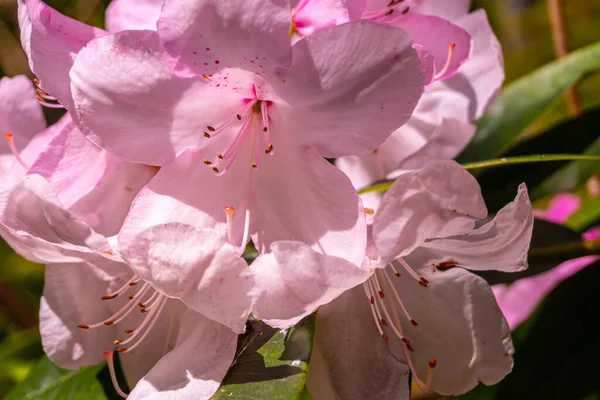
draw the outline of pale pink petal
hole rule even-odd
[[[76,216],[97,232],[105,236],[111,236],[118,233],[134,199],[138,193],[150,180],[156,174],[157,168],[141,164],[134,164],[123,161],[107,152],[107,167],[96,187],[86,196],[77,201],[69,210]]]
[[[495,384],[511,371],[513,363],[512,355],[514,351],[510,337],[510,331],[489,287],[485,280],[461,268],[452,268],[446,271],[433,269],[422,259],[417,256],[410,256],[405,259],[417,273],[429,281],[427,288],[423,287],[414,279],[404,274],[398,278],[392,275],[394,285],[411,317],[417,322],[419,326],[413,326],[404,313],[399,313],[400,323],[406,336],[414,349],[410,354],[418,375],[422,380],[426,380],[429,362],[433,357],[438,361],[434,371],[432,387],[433,392],[445,395],[455,395],[462,394],[472,389],[480,382],[487,385]],[[392,341],[390,336],[390,343],[398,357],[404,356],[404,344],[398,339]]]
[[[365,7],[365,2],[360,0],[300,0],[292,12],[292,21],[294,25],[294,30],[302,36],[307,36],[313,34],[318,30],[326,27],[339,25],[346,22],[359,19],[362,14]]]
[[[19,23],[21,31],[21,41],[24,49],[28,56],[30,68],[40,81],[40,87],[59,100],[61,104],[68,107],[71,103],[69,88],[70,82],[69,71],[78,52],[89,40],[107,33],[100,29],[92,27],[62,15],[39,0],[19,0]]]
[[[454,0],[450,1],[444,0],[422,0],[416,8],[420,13],[437,16],[448,20],[453,21],[463,16],[468,13],[471,1],[472,0]]]
[[[54,192],[46,180],[38,175],[28,175],[23,179],[0,188],[0,234],[15,251],[29,260],[36,262],[62,262],[97,261],[106,258],[113,258],[110,246],[105,238],[94,231],[63,208]]]
[[[164,0],[113,0],[106,9],[105,18],[106,28],[112,32],[116,32],[126,30],[156,30],[156,26]]]
[[[243,333],[252,302],[250,294],[254,281],[246,263],[240,256],[237,248],[225,242],[221,234],[209,229],[200,230],[190,225],[179,223],[166,223],[141,232],[132,237],[125,230],[119,237],[119,253],[139,276],[151,283],[153,287],[170,297],[181,299],[187,306],[213,320],[222,323],[238,333]]]
[[[551,270],[531,277],[520,279],[510,285],[497,285],[493,287],[499,305],[511,329],[514,329],[529,317],[536,308],[540,301],[547,295],[561,282],[599,259],[597,256],[588,256],[575,259],[562,263]],[[504,292],[500,295],[496,293],[499,286],[505,287]]]
[[[161,165],[173,159],[186,147],[201,147],[209,143],[202,133],[207,126],[232,116],[236,108],[242,107],[243,94],[237,92],[233,87],[241,85],[234,71],[230,73],[231,85],[226,91],[216,87],[219,83],[201,78],[180,78],[175,76],[169,67],[156,33],[148,31],[129,31],[103,37],[93,41],[79,54],[71,72],[73,97],[77,110],[75,122],[92,141],[129,161],[155,165]],[[133,70],[130,65],[137,65]]]
[[[307,380],[307,387],[312,396],[316,399],[345,400],[382,399],[391,399],[404,400],[409,398],[409,367],[403,359],[395,357],[389,350],[387,342],[382,338],[375,326],[369,305],[369,301],[366,297],[363,288],[359,286],[346,292],[330,303],[321,307],[317,313],[317,324]]]
[[[150,399],[209,400],[219,386],[232,362],[236,351],[237,335],[228,328],[216,322],[210,320],[191,310],[187,311],[181,318],[182,322],[174,349],[165,355],[135,387],[129,396],[129,400]]]
[[[43,152],[56,135],[58,135],[62,130],[71,120],[67,113],[54,124],[37,134],[23,147],[25,143],[18,142],[18,138],[14,140],[15,146],[19,152],[20,158],[24,161],[25,167],[13,156],[8,156],[11,160],[9,168],[5,172],[1,179],[5,182],[14,182],[24,176],[28,171],[28,167],[32,165],[36,160],[41,152]]]
[[[422,46],[434,57],[436,78],[438,80],[449,78],[469,59],[471,51],[471,37],[467,31],[443,18],[411,12],[391,24],[405,30],[416,44]],[[446,67],[450,45],[455,45],[450,62]]]
[[[552,198],[545,211],[541,212],[539,216],[549,221],[556,223],[563,223],[580,207],[581,199],[576,195],[569,193],[560,193]]]
[[[320,254],[302,242],[283,241],[272,243],[270,253],[261,255],[251,264],[250,268],[254,274],[256,283],[257,298],[252,311],[254,316],[263,320],[269,325],[280,328],[290,327],[314,311],[320,306],[328,303],[347,290],[361,283],[369,277],[370,273],[363,270],[341,258]]]
[[[489,24],[484,10],[478,10],[453,22],[468,31],[473,40],[472,55],[470,60],[461,66],[457,74],[451,78],[440,83],[447,88],[456,92],[470,101],[469,116],[470,121],[480,118],[493,101],[498,93],[504,80],[504,71],[502,49]]]
[[[44,291],[40,305],[40,330],[44,351],[53,362],[64,368],[76,369],[82,366],[98,364],[104,360],[103,351],[115,348],[113,342],[118,335],[115,326],[105,326],[95,329],[79,329],[78,325],[84,323],[97,323],[108,319],[114,312],[116,307],[122,306],[126,298],[102,301],[101,297],[117,289],[132,276],[126,265],[107,261],[96,266],[85,263],[48,264],[45,269]]]
[[[475,270],[495,270],[507,272],[516,272],[527,268],[527,258],[533,227],[533,213],[525,184],[521,184],[516,199],[500,210],[493,219],[479,228],[461,232],[454,232],[455,236],[442,239],[430,240],[422,245],[432,253],[430,261],[434,263],[443,262],[453,262],[465,268]]]
[[[20,143],[21,146],[25,146],[32,137],[45,129],[46,123],[42,111],[41,106],[35,97],[35,92],[33,84],[26,76],[20,75],[12,78],[4,77],[0,79],[0,136],[9,133],[13,135],[15,142]],[[7,143],[3,140],[0,146],[0,153],[5,154],[11,152]]]
[[[232,241],[241,246],[244,226],[244,214],[248,204],[249,182],[247,174],[251,168],[233,169],[223,176],[215,176],[214,172],[202,162],[199,150],[186,150],[177,159],[161,168],[157,174],[139,194],[132,204],[131,208],[120,234],[121,241],[132,241],[139,234],[156,226],[160,226],[166,223],[180,223],[200,228],[218,228],[222,230],[226,227],[226,218],[223,207],[234,207]]]
[[[180,222],[199,227],[226,227],[224,207],[233,207],[232,243],[241,247],[247,212],[249,216],[249,232],[260,252],[267,252],[271,243],[278,240],[301,240],[321,252],[346,259],[358,265],[363,259],[366,242],[366,224],[359,198],[347,178],[312,149],[297,148],[285,140],[285,133],[273,136],[274,155],[263,157],[257,169],[250,168],[251,147],[249,142],[243,147],[231,168],[222,176],[216,176],[212,169],[203,163],[202,150],[187,150],[173,162],[166,165],[140,194],[134,203],[124,229],[138,231],[167,222]]]
[[[281,110],[289,130],[300,144],[315,146],[321,155],[328,157],[338,157],[343,155],[364,153],[374,149],[392,132],[408,120],[423,90],[424,78],[416,52],[410,45],[410,38],[403,30],[367,21],[360,21],[323,29],[296,43],[293,48],[294,58],[290,69],[281,70],[279,80],[271,82],[282,99],[289,103],[289,107]]]
[[[105,152],[86,139],[84,135],[79,131],[71,120],[52,139],[42,151],[38,154],[37,158],[32,164],[28,172],[30,174],[38,174],[46,178],[58,195],[63,205],[68,208],[78,200],[96,187],[106,168],[106,156]]]
[[[255,0],[251,2],[244,0],[166,0],[158,24],[159,33],[166,50],[176,59],[174,68],[182,73],[205,74],[212,74],[228,66],[238,67],[255,71],[260,71],[257,61],[266,66],[288,66],[291,61],[291,46],[289,34],[291,17],[288,0]]]
[[[456,157],[469,142],[476,130],[475,126],[469,123],[465,123],[453,118],[444,118],[434,131],[425,145],[402,162],[401,168],[406,169],[419,168],[431,159],[452,159]]]
[[[485,218],[488,214],[476,179],[454,161],[432,161],[419,170],[404,173],[395,182],[385,195],[374,220],[373,234],[376,245],[384,263],[389,262],[393,259],[407,254],[424,243],[426,239],[453,234],[468,226],[473,226],[475,220]]]
[[[363,212],[363,206],[351,183],[345,175],[325,160],[312,148],[298,148],[283,140],[283,134],[281,140],[272,139],[276,153],[269,157],[264,157],[254,175],[253,195],[250,205],[252,212],[251,217],[252,239],[259,252],[267,252],[273,242],[284,240],[302,241],[321,253],[345,259],[359,266],[363,260],[366,243],[366,223]],[[247,164],[242,164],[240,169],[248,171],[249,159]],[[278,126],[273,123],[273,130]]]

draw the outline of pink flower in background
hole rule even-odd
[[[311,35],[321,29],[356,20],[368,20],[400,28],[406,31],[413,41],[413,45],[423,57],[433,59],[433,69],[424,66],[428,73],[426,83],[451,77],[470,56],[471,48],[471,38],[466,30],[450,21],[454,16],[468,13],[469,1],[461,0],[449,2],[442,0],[405,0],[399,1],[391,0],[300,0],[292,11],[292,32],[302,37]]]
[[[534,276],[521,279],[507,285],[499,284],[492,287],[495,296],[501,309],[507,320],[511,329],[515,328],[529,317],[543,298],[547,295],[561,282],[599,259],[599,256],[587,256],[564,262],[550,270]],[[535,212],[537,217],[556,223],[563,223],[578,209],[581,201],[576,195],[565,193],[556,195],[550,202],[545,210],[539,210]],[[584,238],[590,240],[600,237],[599,228],[592,228],[583,234]]]
[[[481,382],[492,385],[502,379],[512,368],[512,346],[509,329],[486,281],[467,270],[519,271],[527,267],[526,259],[533,225],[533,215],[525,187],[521,186],[515,200],[502,209],[492,220],[476,228],[476,222],[488,216],[476,179],[454,161],[434,161],[419,170],[403,173],[385,195],[382,204],[374,216],[365,260],[361,272],[351,273],[352,269],[343,265],[343,260],[328,259],[307,247],[286,249],[276,248],[273,254],[261,255],[250,267],[255,274],[258,291],[253,313],[275,327],[287,327],[297,322],[299,314],[313,312],[315,304],[324,305],[318,310],[315,343],[308,380],[309,391],[316,398],[347,399],[400,397],[403,392],[408,397],[407,377],[409,369],[421,388],[431,388],[440,394],[458,394],[467,392]],[[342,294],[341,288],[352,286],[356,286]],[[339,269],[338,279],[330,277]]]

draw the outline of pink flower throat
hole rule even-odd
[[[208,125],[203,133],[206,138],[210,139],[220,134],[233,123],[236,121],[243,121],[241,127],[227,148],[222,152],[217,152],[216,156],[213,160],[203,159],[204,163],[212,168],[215,173],[220,176],[226,173],[233,163],[243,145],[246,138],[250,137],[252,153],[250,166],[255,169],[258,168],[260,157],[260,134],[261,132],[266,145],[264,153],[268,155],[274,155],[274,148],[270,138],[270,133],[268,109],[274,102],[267,100],[259,100],[256,96],[256,89],[254,84],[252,88],[254,94],[254,98],[245,98],[243,107],[235,112],[235,114],[221,124],[216,127]]]

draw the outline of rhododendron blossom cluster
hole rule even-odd
[[[45,353],[59,366],[73,369],[107,360],[116,392],[128,398],[208,399],[216,392],[235,358],[238,335],[244,333],[250,314],[272,327],[286,329],[317,310],[317,327],[307,386],[314,399],[409,398],[409,371],[420,389],[445,394],[463,394],[480,382],[493,385],[512,369],[511,333],[486,281],[469,271],[494,270],[509,272],[525,269],[534,218],[525,186],[521,186],[514,200],[489,219],[477,180],[453,160],[475,132],[471,122],[481,116],[503,81],[502,56],[483,11],[468,14],[468,1],[401,0],[114,0],[106,11],[106,31],[63,16],[39,0],[19,0],[21,39],[37,88],[24,77],[0,80],[0,128],[7,141],[0,157],[0,234],[20,255],[47,266],[40,312],[40,326]],[[357,190],[386,178],[396,180],[386,194],[358,195]],[[67,109],[59,121],[46,129],[40,106]],[[259,253],[250,266],[242,256],[249,244]],[[127,382],[119,382],[113,359],[118,356]]]

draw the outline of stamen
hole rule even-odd
[[[374,209],[370,208],[366,208],[365,206],[364,211],[364,213],[369,215],[373,215],[375,213]]]
[[[380,324],[380,318],[377,311],[376,310],[374,304],[375,303],[374,298],[370,292],[370,289],[368,283],[368,279],[364,284],[363,282],[363,287],[371,308],[371,312],[377,328],[381,336],[386,340],[388,340],[388,336],[384,333]]]
[[[46,107],[49,108],[65,108],[59,103],[50,103],[49,101],[38,94],[36,92],[36,98],[41,105]]]
[[[222,132],[234,122],[237,120],[241,120],[242,118],[248,111],[253,105],[257,100],[253,100],[246,104],[233,115],[224,122],[216,127],[216,128],[208,124],[206,128],[210,133],[204,131],[203,135],[208,138],[214,137]]]
[[[128,352],[134,350],[146,337],[152,329],[156,322],[166,302],[166,298],[164,295],[160,295],[156,301],[157,305],[157,308],[152,310],[146,319],[142,323],[133,335],[129,338],[121,343],[122,345],[127,344],[134,340],[137,335],[143,330],[146,325],[149,325],[143,334],[137,341],[137,342],[130,347],[124,348],[123,352]]]
[[[403,339],[406,337],[404,336],[400,325],[396,326],[396,324],[392,323],[391,322],[390,327],[397,337],[405,343],[406,343]],[[392,322],[392,319],[382,298],[378,301],[380,307],[388,321]],[[373,286],[374,289],[374,284],[371,280],[371,283]],[[406,344],[406,346],[410,346],[410,344]],[[407,339],[409,343],[411,341]],[[377,302],[376,304],[376,309],[377,307]]]
[[[391,280],[389,276],[383,271],[382,275],[383,274],[388,284],[391,289],[394,296],[396,300],[400,306],[404,314],[411,323],[414,326],[418,326],[418,324],[410,315],[407,310]]]
[[[127,283],[120,288],[114,292],[104,296],[100,299],[105,300],[112,299],[116,297],[120,294],[127,290],[131,286],[131,282],[136,281],[136,284],[139,279],[135,274]]]
[[[266,101],[261,102],[261,111],[263,127],[263,135],[264,139],[267,144],[267,149],[265,150],[265,154],[273,155],[273,145],[270,139],[270,133],[268,113],[268,105]]]
[[[437,365],[437,361],[434,357],[429,361],[428,366],[428,375],[427,379],[426,386],[428,390],[431,388],[433,377],[434,369],[435,369]]]
[[[448,53],[445,65],[443,67],[434,77],[433,80],[438,80],[444,76],[448,71],[450,67],[455,49],[456,45],[455,43],[450,43],[448,47]]]
[[[24,162],[19,153],[14,143],[14,138],[12,134],[8,133],[4,135],[4,137],[8,143],[9,147],[15,158],[20,165],[27,170],[29,169],[29,166]]]
[[[396,260],[392,261],[392,264],[397,263],[398,263],[406,270],[407,270],[412,277],[416,279],[421,286],[426,287],[429,282],[429,281],[424,278],[420,276],[401,258],[397,258]],[[396,264],[397,268],[399,266]]]
[[[213,171],[220,176],[227,172],[230,167],[235,159],[235,157],[240,149],[244,139],[250,132],[250,126],[253,118],[248,118],[243,124],[239,132],[234,139],[229,145],[227,149],[222,153],[217,153],[217,160],[213,161],[215,164],[219,164],[227,158],[228,162],[224,169],[220,170],[215,166],[212,167]]]
[[[234,207],[228,206],[227,206],[223,208],[226,216],[227,224],[228,239],[229,243],[233,245],[233,214],[235,210]]]
[[[116,375],[114,364],[113,353],[113,351],[105,351],[104,354],[105,359],[106,359],[110,374],[112,383],[115,390],[121,397],[126,398],[127,398],[128,395],[120,388]]]
[[[89,325],[85,324],[79,324],[78,327],[85,329],[96,328],[102,326],[110,326],[121,321],[135,309],[137,303],[131,302],[127,302],[124,306],[104,321],[94,324]],[[145,283],[141,288],[134,296],[135,297],[141,296],[149,287],[148,283]]]

